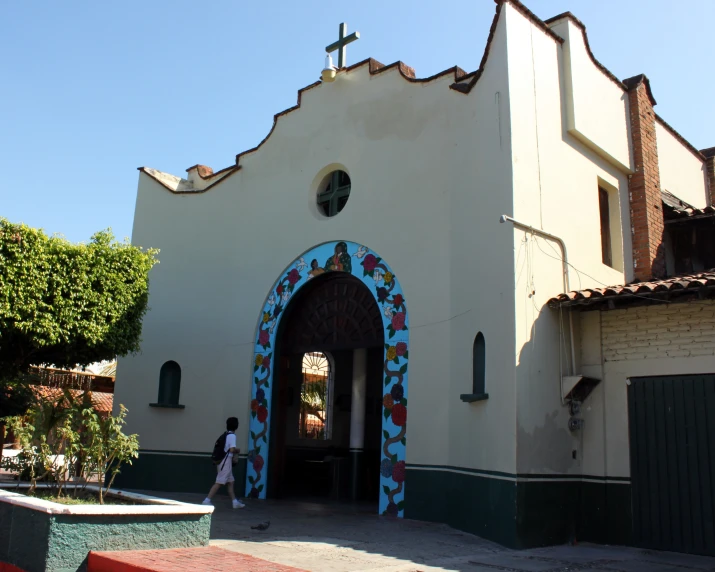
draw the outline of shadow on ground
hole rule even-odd
[[[633,548],[591,545],[549,547],[522,551],[514,551],[441,524],[379,517],[373,506],[289,501],[267,501],[247,500],[245,509],[233,510],[227,497],[216,497],[211,534],[211,545],[301,569],[319,572],[367,571],[414,572],[454,571],[459,572],[690,572],[715,571],[715,558],[642,550]],[[201,503],[204,495],[183,493],[157,493],[138,491],[192,503]],[[252,531],[251,527],[269,521],[270,525],[266,531]]]

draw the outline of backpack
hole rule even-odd
[[[216,441],[213,449],[212,456],[212,460],[215,465],[219,464],[225,459],[226,455],[225,447],[228,431],[225,431]]]

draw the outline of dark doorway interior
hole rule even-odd
[[[315,278],[290,301],[278,331],[276,350],[277,358],[273,389],[273,408],[268,493],[270,498],[294,498],[334,500],[356,500],[377,502],[382,422],[382,366],[384,338],[381,314],[372,294],[362,282],[347,273],[329,273]],[[355,350],[366,349],[366,396],[364,434],[364,451],[357,462],[350,456],[353,374]]]

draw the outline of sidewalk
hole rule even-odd
[[[715,558],[643,550],[634,548],[590,545],[548,547],[523,551],[513,551],[472,535],[455,530],[445,525],[418,521],[388,519],[376,515],[371,506],[329,505],[308,502],[247,500],[245,509],[233,510],[227,497],[216,497],[210,545],[232,552],[251,556],[286,566],[318,572],[445,572],[449,571],[472,572],[715,572]],[[187,502],[201,502],[203,494],[159,494]],[[270,521],[267,531],[252,530],[251,526]]]

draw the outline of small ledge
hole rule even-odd
[[[154,403],[150,403],[149,406],[151,407],[158,408],[179,409],[184,409],[186,405],[178,404],[170,404]]]
[[[474,402],[487,400],[489,396],[487,393],[479,393],[477,394],[461,394],[460,397],[461,401],[469,403]]]

